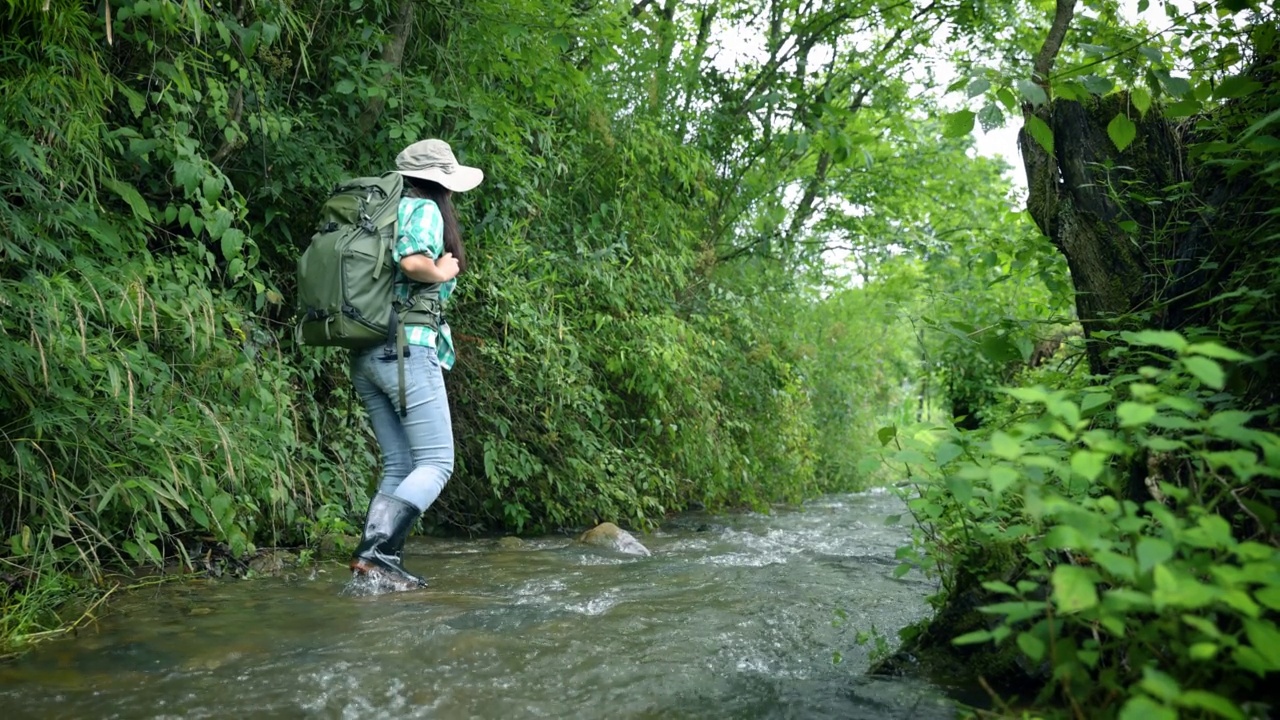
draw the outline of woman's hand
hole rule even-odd
[[[450,252],[446,252],[435,260],[435,266],[440,272],[442,276],[442,282],[455,278],[460,272],[459,264],[456,258]]]
[[[447,252],[435,260],[424,254],[414,254],[403,257],[400,261],[400,268],[409,278],[419,282],[430,283],[437,283],[449,281],[459,274],[459,267],[457,259]]]

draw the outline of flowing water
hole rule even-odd
[[[523,542],[411,539],[406,565],[432,581],[426,590],[369,597],[344,593],[349,577],[338,564],[321,564],[279,578],[163,585],[116,602],[112,614],[77,637],[47,643],[0,667],[0,717],[45,718],[951,718],[956,713],[941,691],[921,680],[868,679],[869,647],[856,644],[857,632],[876,628],[887,635],[925,615],[930,583],[914,573],[894,579],[894,549],[905,541],[905,530],[884,525],[884,516],[901,511],[899,500],[882,492],[828,498],[769,515],[681,516],[641,539],[653,557],[623,557],[554,537]]]

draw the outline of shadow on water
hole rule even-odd
[[[955,712],[940,690],[922,681],[866,678],[869,654],[854,638],[873,627],[887,635],[925,615],[929,582],[913,573],[894,580],[894,550],[906,540],[905,530],[884,526],[883,517],[901,511],[897,500],[884,493],[828,498],[773,515],[682,516],[642,540],[654,553],[646,559],[610,555],[557,538],[536,539],[513,548],[494,541],[413,540],[405,564],[432,581],[426,590],[377,595],[352,586],[343,567],[327,563],[276,579],[196,582],[141,592],[126,599],[93,631],[45,645],[0,668],[0,705],[6,718],[203,718],[242,717],[319,718],[951,718]]]

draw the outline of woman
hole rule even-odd
[[[404,373],[404,415],[400,415],[400,378],[395,346],[377,347],[353,353],[351,370],[354,386],[362,400],[383,454],[383,476],[370,505],[363,534],[349,565],[357,575],[372,575],[400,588],[425,587],[427,582],[404,568],[400,555],[409,531],[418,517],[435,501],[452,473],[454,458],[453,436],[442,371],[451,368],[456,355],[448,326],[441,317],[439,327],[409,324],[404,328],[408,347]],[[451,192],[463,192],[478,186],[484,177],[481,169],[459,165],[448,143],[434,138],[411,144],[396,157],[396,171],[405,177],[405,193],[399,204],[394,260],[398,265],[397,294],[402,301],[421,293],[438,293],[440,306],[446,302],[467,262],[451,200]]]

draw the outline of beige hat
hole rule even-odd
[[[448,143],[438,139],[429,139],[413,143],[400,152],[396,159],[396,172],[406,176],[434,181],[454,192],[464,192],[474,188],[482,182],[484,175],[479,168],[459,165]]]

